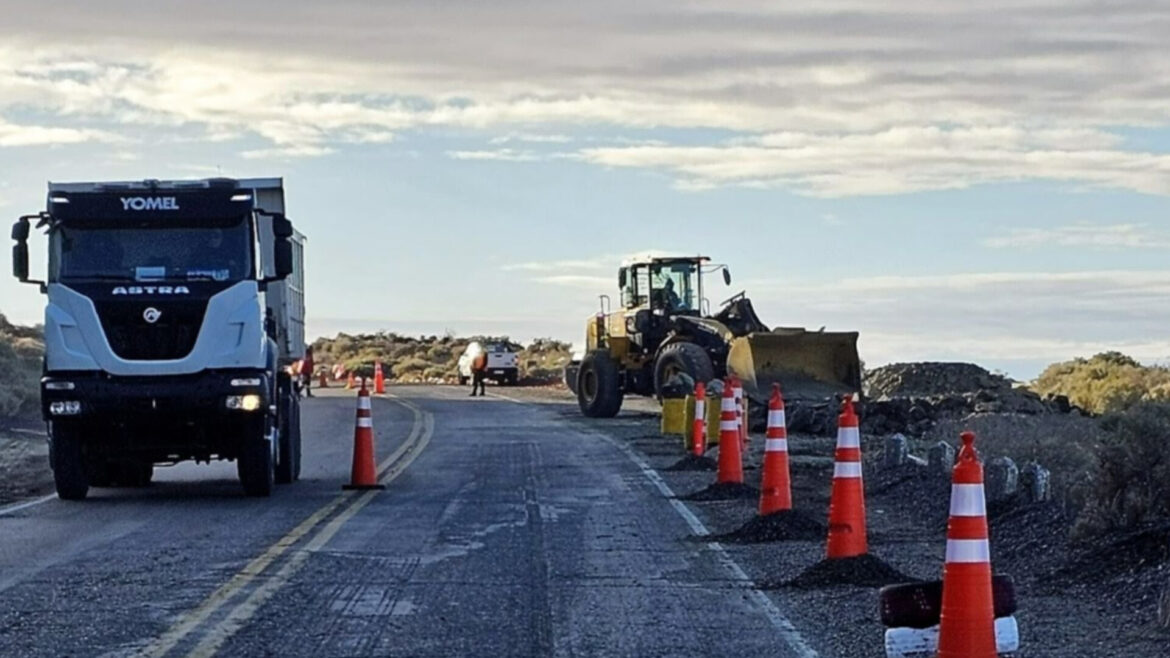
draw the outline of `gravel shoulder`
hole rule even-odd
[[[1055,504],[1005,506],[991,509],[992,560],[996,571],[1016,579],[1023,646],[1017,658],[1083,658],[1118,655],[1151,658],[1165,656],[1170,634],[1154,624],[1159,593],[1170,574],[1165,554],[1170,528],[1153,528],[1092,546],[1072,548],[1066,539],[1069,522]],[[941,576],[949,500],[949,483],[906,472],[879,471],[880,440],[867,436],[864,444],[870,552],[904,574],[919,579],[937,579]],[[879,657],[884,655],[876,589],[847,586],[833,586],[816,589],[782,588],[768,591],[773,600],[823,656]],[[627,443],[642,454],[680,498],[703,489],[714,481],[714,473],[668,470],[684,456],[680,440],[659,435],[657,406],[649,401],[629,398],[620,417],[608,421],[582,418],[571,395],[562,389],[516,389],[499,392],[526,402],[561,405],[559,412],[568,422],[583,425]],[[757,584],[790,581],[824,558],[824,541],[789,541],[758,544],[725,544],[725,548]],[[817,519],[827,515],[834,439],[793,434],[790,441],[794,498],[798,509]],[[714,534],[733,532],[755,517],[755,500],[686,503]],[[757,484],[764,441],[757,435],[745,457],[746,483]]]
[[[0,506],[52,493],[52,473],[48,466],[47,445],[43,432],[22,428],[0,429]]]

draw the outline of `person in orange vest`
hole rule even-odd
[[[477,389],[481,397],[486,395],[485,378],[486,378],[487,364],[488,359],[486,351],[482,351],[474,357],[471,368],[472,372],[472,397],[476,396]]]
[[[314,372],[315,366],[312,346],[306,346],[304,358],[302,359],[300,372],[303,382],[302,386],[306,397],[312,397],[311,390],[312,380]]]

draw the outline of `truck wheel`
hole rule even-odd
[[[713,365],[709,356],[704,349],[694,343],[684,342],[670,344],[662,348],[655,362],[654,375],[654,393],[661,401],[663,388],[675,376],[679,374],[685,374],[697,382],[709,383],[715,377]]]
[[[517,386],[518,382],[518,372],[510,372],[506,377],[506,384],[509,386]]]
[[[278,484],[287,484],[299,480],[301,454],[300,409],[299,399],[294,395],[284,397],[281,407],[281,415],[279,437],[279,457],[277,462],[275,479]]]
[[[620,383],[618,366],[606,351],[600,350],[587,354],[581,364],[578,375],[577,394],[580,409],[586,417],[597,418],[611,418],[617,415],[620,410],[623,399]]]
[[[52,427],[51,456],[55,485],[58,496],[64,500],[84,500],[90,487],[82,441],[77,433],[58,427]]]
[[[238,475],[246,495],[256,497],[266,497],[271,495],[275,480],[275,467],[274,444],[277,439],[273,430],[271,440],[260,434],[268,429],[268,424],[264,423],[247,432],[243,440],[237,462]]]

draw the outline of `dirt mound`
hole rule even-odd
[[[814,541],[823,539],[826,535],[827,530],[824,524],[799,511],[793,510],[773,513],[766,516],[756,516],[738,529],[729,533],[709,536],[703,539],[725,543],[750,544],[783,541]]]
[[[864,385],[866,397],[873,399],[887,399],[901,397],[929,397],[941,395],[956,395],[987,390],[1003,391],[1012,389],[1011,381],[1002,376],[993,374],[982,367],[968,363],[920,362],[894,364],[877,368],[866,373]]]
[[[802,589],[813,589],[843,585],[877,588],[892,584],[907,583],[916,580],[903,574],[882,560],[869,554],[856,557],[832,560],[823,560],[790,581],[763,585],[761,589],[776,589],[788,587]]]
[[[736,500],[755,499],[759,497],[759,491],[752,487],[737,483],[716,483],[704,489],[694,493],[679,497],[680,500],[695,502],[706,502]]]
[[[715,471],[717,468],[717,462],[711,458],[704,456],[696,456],[693,454],[689,454],[674,464],[661,470],[672,472],[691,471]]]

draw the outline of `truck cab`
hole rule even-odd
[[[61,498],[84,499],[90,486],[142,486],[149,483],[154,465],[185,461],[236,460],[242,485],[249,495],[269,495],[275,482],[291,482],[299,477],[299,403],[284,367],[304,355],[303,239],[285,216],[281,179],[50,183],[46,211],[19,218],[13,229],[15,276],[38,287],[47,296],[42,411],[50,432],[50,459]],[[33,228],[44,232],[48,266],[44,280],[29,279],[28,241]]]

